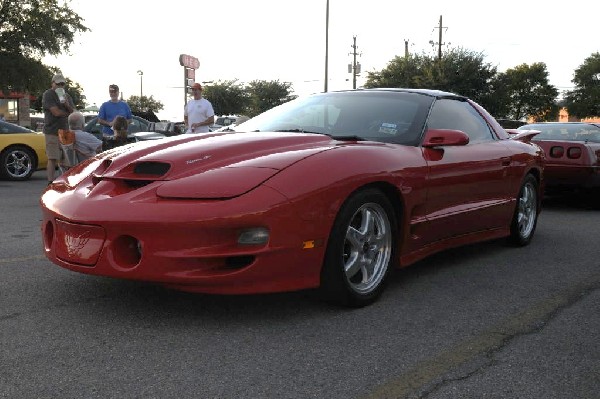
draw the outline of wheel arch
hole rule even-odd
[[[397,187],[390,183],[385,181],[373,181],[375,182],[370,182],[357,187],[347,195],[341,203],[338,209],[338,213],[346,201],[358,192],[369,189],[376,189],[383,193],[391,203],[395,214],[394,216],[398,231],[398,234],[401,234],[402,220],[405,204],[404,199]]]
[[[398,234],[401,234],[400,230],[402,225],[402,217],[404,209],[404,199],[401,194],[397,187],[387,182],[381,181],[368,184],[362,187],[362,189],[369,188],[373,188],[377,189],[383,193],[389,200],[393,208],[395,215],[394,215],[398,231]]]
[[[383,181],[375,181],[358,186],[346,196],[341,204],[330,231],[323,263],[321,268],[319,290],[321,297],[327,301],[334,302],[345,306],[360,307],[371,303],[379,297],[383,291],[388,274],[397,267],[399,259],[398,253],[401,249],[400,241],[402,225],[401,220],[403,205],[402,197],[397,187],[390,183]],[[342,250],[342,242],[336,239],[329,241],[330,237],[340,237],[345,234],[340,230],[341,226],[352,220],[348,211],[355,212],[360,203],[368,198],[372,198],[380,204],[381,209],[395,214],[389,218],[392,239],[391,246],[387,247],[390,251],[387,265],[379,286],[375,286],[371,292],[361,294],[355,292],[349,277],[344,277],[343,267],[335,267],[338,261],[330,255],[340,254]]]
[[[528,175],[531,175],[537,180],[538,184],[538,195],[537,202],[538,208],[537,212],[540,213],[542,208],[542,201],[544,190],[543,177],[543,173],[539,168],[531,167],[524,175],[524,177]]]

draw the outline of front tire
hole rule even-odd
[[[524,246],[529,244],[534,234],[537,225],[539,200],[539,184],[536,178],[529,173],[525,178],[518,195],[516,203],[516,207],[511,224],[510,230],[509,243],[518,246]]]
[[[5,149],[0,155],[0,176],[8,178],[10,180],[20,181],[29,179],[35,170],[36,168],[36,160],[35,156],[31,150],[22,146],[15,146]]]
[[[377,189],[367,189],[356,193],[347,199],[336,217],[328,242],[321,278],[320,293],[325,300],[346,306],[361,307],[374,302],[382,293],[389,274],[395,260],[396,248],[397,227],[394,210],[388,198]]]

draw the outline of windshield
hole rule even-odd
[[[13,124],[8,122],[0,121],[0,133],[33,133],[34,131],[18,125]]]
[[[297,99],[272,109],[231,129],[237,131],[268,131],[301,132],[324,134],[340,139],[359,139],[415,145],[422,132],[427,114],[434,97],[416,93],[385,91],[349,91],[343,92],[323,93]]]
[[[535,136],[533,140],[548,140],[571,141],[584,141],[600,143],[600,127],[594,124],[578,123],[549,123],[545,124],[529,124],[521,127],[517,130],[539,130],[541,133]]]

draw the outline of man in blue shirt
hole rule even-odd
[[[115,84],[111,84],[109,87],[110,100],[103,103],[99,109],[98,118],[99,123],[102,125],[102,132],[103,136],[112,137],[114,134],[112,127],[113,122],[117,116],[124,116],[130,123],[132,120],[132,113],[128,104],[124,101],[119,99],[119,87]]]

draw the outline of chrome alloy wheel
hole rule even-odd
[[[388,215],[378,203],[364,203],[354,214],[347,229],[343,247],[343,255],[344,273],[351,289],[360,294],[367,294],[379,287],[388,269],[392,252],[392,232]]]
[[[11,180],[20,180],[28,178],[33,172],[33,160],[31,155],[27,150],[19,148],[9,149],[9,151],[3,158],[3,164],[4,172]]]
[[[522,188],[521,194],[518,200],[517,211],[517,228],[521,237],[528,238],[532,233],[535,227],[537,215],[537,192],[535,187],[531,182],[527,182]]]

